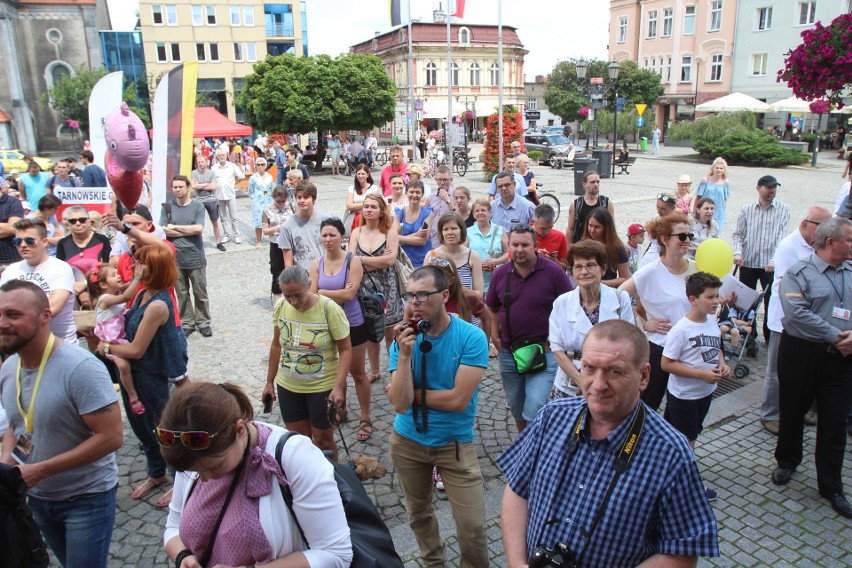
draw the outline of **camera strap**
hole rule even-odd
[[[419,433],[426,433],[428,425],[428,408],[426,399],[427,395],[426,355],[431,351],[432,345],[425,334],[419,334],[422,336],[419,348],[421,355],[421,372],[420,401],[419,405],[415,400],[412,404],[412,415],[416,431]],[[418,413],[421,406],[422,408],[422,427],[419,423],[418,418]],[[412,368],[412,376],[415,375]]]

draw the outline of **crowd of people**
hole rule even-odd
[[[106,566],[118,481],[115,452],[124,440],[116,390],[147,463],[147,478],[130,493],[138,500],[175,481],[155,504],[169,509],[163,544],[178,568],[212,565],[249,566],[286,558],[295,565],[348,566],[353,548],[330,466],[321,451],[339,457],[333,428],[348,410],[347,377],[352,375],[359,412],[356,441],[375,436],[370,385],[380,382],[396,414],[389,436],[389,454],[425,565],[445,564],[446,552],[432,504],[433,486],[449,496],[463,566],[488,566],[484,487],[473,438],[480,381],[494,358],[518,436],[497,461],[506,478],[501,527],[509,566],[523,567],[555,550],[581,564],[624,567],[650,560],[693,562],[696,556],[719,556],[718,529],[710,504],[717,494],[704,484],[693,452],[719,381],[730,376],[725,335],[769,346],[760,421],[778,439],[772,483],[787,484],[802,461],[802,434],[812,403],[817,413],[817,489],[839,515],[852,518],[841,479],[852,386],[847,356],[852,352],[852,289],[845,282],[852,246],[852,221],[812,205],[789,236],[790,207],[776,197],[780,182],[770,174],[757,179],[755,200],[738,211],[731,246],[742,286],[763,291],[763,331],[756,325],[758,305],[745,306],[695,260],[700,245],[723,232],[731,189],[725,160],[717,159],[695,189],[690,176],[680,176],[672,193],[659,193],[648,219],[633,219],[623,237],[616,229],[617,203],[601,194],[601,177],[593,170],[583,176],[584,194],[571,202],[566,227],[555,227],[555,210],[537,202],[535,177],[518,141],[485,196],[455,185],[450,167],[438,166],[431,188],[397,145],[375,183],[367,154],[355,165],[343,220],[324,213],[299,149],[274,142],[269,157],[250,144],[198,143],[192,176],[175,176],[157,222],[144,204],[96,215],[76,205],[62,211],[50,183],[69,183],[65,164],[42,186],[18,179],[19,195],[0,194],[0,349],[7,358],[0,372],[2,462],[17,464],[30,489],[31,509],[49,545],[63,565]],[[273,329],[265,387],[258,395],[270,409],[276,401],[286,430],[301,434],[280,453],[283,428],[255,420],[249,397],[238,387],[188,379],[188,335],[212,336],[203,239],[205,217],[213,224],[216,248],[242,241],[236,221],[236,182],[247,176],[256,248],[269,237]],[[365,293],[382,299],[379,320],[365,308]],[[36,211],[25,213],[21,201],[43,189]],[[328,146],[333,156],[347,150],[336,135]],[[279,494],[293,494],[289,513]],[[70,526],[85,516],[85,530]],[[277,180],[266,170],[278,165]]]

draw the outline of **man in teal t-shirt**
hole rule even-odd
[[[431,477],[434,466],[438,468],[452,507],[461,555],[461,566],[489,566],[486,534],[483,479],[473,443],[478,387],[488,365],[488,342],[481,329],[447,313],[445,304],[449,296],[447,278],[441,270],[431,265],[416,269],[409,278],[405,300],[410,303],[415,319],[430,321],[431,329],[422,334],[409,327],[400,330],[390,352],[391,383],[388,397],[397,413],[389,443],[390,458],[404,494],[411,527],[421,546],[421,556],[426,566],[443,565],[447,562],[433,509]]]
[[[48,180],[51,176],[46,173],[41,171],[40,167],[36,162],[32,161],[28,165],[28,173],[19,177],[18,182],[23,186],[26,199],[30,205],[31,209],[35,210],[38,206],[38,202],[47,192],[46,185]]]

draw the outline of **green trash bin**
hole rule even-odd
[[[648,148],[648,138],[644,136],[640,138],[640,150],[643,152],[647,152]]]
[[[399,136],[395,135],[392,137],[392,141],[394,145],[398,145],[398,137]]]

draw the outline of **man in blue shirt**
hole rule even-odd
[[[510,174],[513,178],[515,182],[515,191],[517,195],[524,197],[528,195],[528,189],[524,177],[515,171],[516,165],[516,156],[513,154],[507,154],[504,158],[504,168],[503,172]],[[496,186],[496,175],[492,180],[488,192],[490,202],[498,198],[498,189]]]
[[[80,155],[84,168],[82,178],[83,187],[107,187],[107,182],[106,173],[103,168],[94,163],[94,156],[91,150],[83,150]]]
[[[51,176],[45,172],[42,172],[40,166],[34,161],[28,162],[28,174],[18,177],[19,189],[22,187],[24,191],[22,193],[25,197],[27,201],[31,203],[33,207],[37,207],[38,201],[42,197],[47,193],[47,183]]]
[[[582,346],[581,390],[584,396],[561,399],[547,405],[497,461],[508,479],[502,502],[502,530],[508,568],[526,566],[537,545],[552,547],[564,542],[575,565],[613,568],[636,566],[650,559],[660,566],[696,566],[698,556],[719,557],[717,524],[702,484],[693,453],[684,437],[640,401],[640,392],[649,384],[648,340],[637,327],[621,320],[608,320],[593,327]]]
[[[400,327],[390,353],[391,384],[388,397],[397,414],[389,442],[390,458],[403,491],[410,525],[420,546],[422,559],[426,566],[444,566],[446,562],[445,546],[440,536],[432,502],[432,472],[434,465],[439,468],[455,520],[462,566],[489,567],[488,546],[485,528],[485,509],[483,480],[473,443],[478,387],[488,365],[488,343],[481,329],[447,313],[445,305],[449,297],[447,278],[441,270],[433,266],[417,268],[410,276],[404,298],[411,306],[414,318],[431,323],[431,328],[422,333],[411,327]]]
[[[502,226],[507,234],[512,227],[519,224],[524,225],[529,225],[533,217],[535,205],[527,199],[516,194],[516,181],[509,172],[501,172],[495,176],[494,182],[499,194],[499,198],[491,202],[492,222]]]

